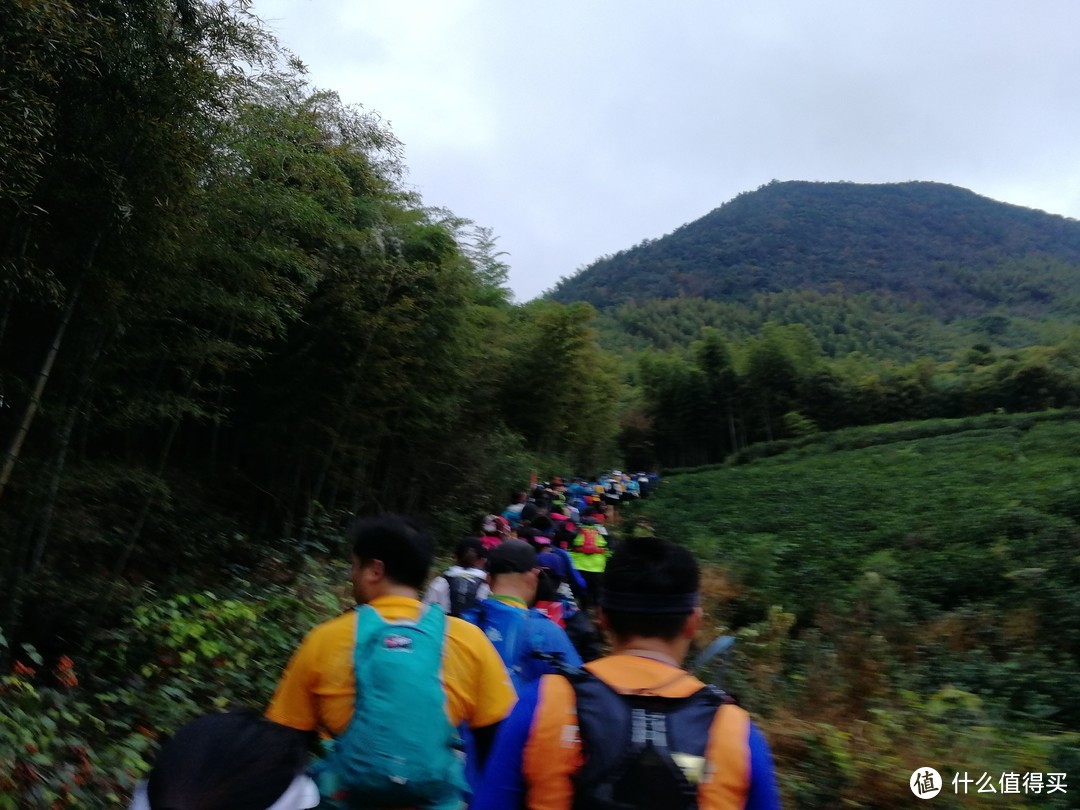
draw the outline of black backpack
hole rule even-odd
[[[477,596],[480,586],[484,583],[484,579],[474,576],[462,574],[452,576],[443,573],[443,577],[447,582],[449,587],[450,609],[450,616],[460,617],[464,611],[474,606],[477,602]]]
[[[619,693],[585,669],[565,670],[561,673],[570,681],[575,693],[584,764],[574,778],[574,810],[687,810],[697,807],[698,782],[707,775],[705,753],[713,720],[722,706],[735,703],[734,699],[715,686],[707,685],[686,698],[669,698],[652,695]]]

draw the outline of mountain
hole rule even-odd
[[[1063,323],[1080,316],[1080,221],[983,198],[968,190],[935,182],[863,185],[858,183],[774,182],[738,197],[670,234],[601,259],[559,283],[550,296],[560,302],[587,301],[602,313],[602,330],[610,344],[662,345],[694,338],[701,325],[716,325],[735,338],[751,333],[767,320],[805,323],[832,356],[863,349],[862,340],[845,338],[862,325],[885,332],[883,354],[902,358],[922,353],[941,354],[977,339],[1017,346],[1059,335]]]

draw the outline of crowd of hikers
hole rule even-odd
[[[647,497],[657,478],[616,472],[590,480],[555,480],[515,494],[505,511],[482,518],[478,533],[457,543],[455,564],[429,580],[436,547],[430,535],[412,519],[390,514],[357,520],[350,530],[353,593],[358,607],[311,630],[288,663],[264,716],[244,711],[204,717],[185,726],[164,746],[148,779],[136,793],[135,810],[297,810],[301,808],[482,808],[778,808],[779,803],[771,755],[763,735],[730,696],[682,667],[702,620],[699,564],[686,548],[645,531],[615,533],[616,506],[626,498]]]

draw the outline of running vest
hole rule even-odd
[[[449,615],[459,617],[467,610],[477,603],[477,596],[479,589],[485,581],[479,577],[468,574],[459,574],[455,575],[443,574],[442,577],[446,580],[448,585],[450,608]]]
[[[580,544],[574,542],[573,549],[575,552],[589,555],[606,553],[606,548],[599,544],[600,533],[596,528],[586,526],[581,528],[579,535],[582,541]]]
[[[354,663],[356,682],[356,703],[352,719],[326,758],[311,768],[324,802],[319,807],[364,810],[369,808],[408,807],[442,810],[461,807],[465,793],[464,768],[459,754],[460,740],[445,711],[446,696],[440,676],[447,618],[441,610],[425,604],[417,621],[387,621],[371,606],[358,606]]]
[[[573,670],[563,668],[561,674],[568,679],[574,689],[584,764],[574,777],[574,810],[690,810],[697,807],[698,783],[711,776],[705,756],[711,728],[717,712],[735,701],[720,689],[707,685],[688,697],[678,698],[619,693],[584,668]]]

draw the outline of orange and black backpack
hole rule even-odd
[[[588,554],[602,554],[606,552],[606,548],[599,544],[600,533],[596,528],[588,526],[583,526],[580,531],[579,536],[582,540],[581,545],[574,548],[573,550],[579,553]]]
[[[568,679],[574,689],[584,764],[574,778],[574,810],[691,810],[697,807],[698,784],[709,775],[705,755],[716,714],[724,705],[736,703],[727,693],[712,685],[706,685],[692,695],[681,698],[618,692],[584,668],[573,670],[565,668],[559,673]]]

